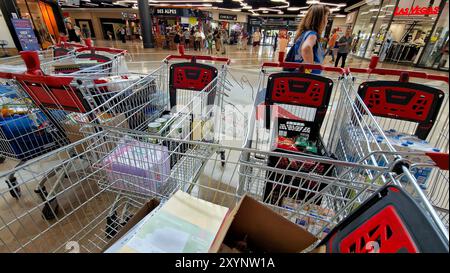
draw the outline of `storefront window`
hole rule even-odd
[[[429,39],[422,58],[420,62],[421,66],[429,67],[437,69],[449,70],[449,56],[448,52],[449,30],[449,11],[448,2],[447,0],[437,23],[434,31]]]
[[[376,16],[380,8],[381,0],[374,0],[372,1],[367,1],[366,5],[362,6],[359,11],[355,25],[353,29],[353,34],[354,40],[352,50],[355,55],[363,58],[369,41],[371,37],[371,33],[373,26],[377,20]]]
[[[375,18],[377,19],[369,40],[366,52],[365,53],[365,58],[369,58],[373,55],[377,55],[379,54],[389,26],[389,22],[395,9],[395,7],[397,0],[384,0],[381,8],[377,18],[377,12],[372,12],[371,17],[372,19]],[[385,47],[382,48],[385,49]]]
[[[22,18],[31,19],[33,23],[35,31],[38,34],[42,48],[45,49],[54,44],[59,35],[56,24],[54,16],[53,11],[50,5],[41,1],[37,0],[17,0],[17,4],[21,14]]]
[[[398,2],[398,6],[394,11],[394,15],[388,33],[387,31],[385,42],[383,46],[383,50],[380,55],[380,59],[386,61],[409,64],[414,65],[418,63],[418,59],[425,47],[427,37],[429,37],[434,23],[435,23],[437,15],[432,13],[425,13],[415,12],[425,8],[430,8],[432,10],[440,5],[440,0],[403,0]]]

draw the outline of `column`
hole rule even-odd
[[[141,33],[143,40],[143,44],[144,48],[152,48],[154,47],[153,43],[152,30],[152,22],[150,16],[150,12],[148,2],[148,0],[138,0],[139,14],[140,15]]]

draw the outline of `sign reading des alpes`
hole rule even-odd
[[[394,12],[394,16],[407,16],[426,15],[435,15],[439,14],[439,8],[438,6],[430,7],[426,7],[414,6],[416,7],[408,8],[402,8],[396,7],[395,11]]]

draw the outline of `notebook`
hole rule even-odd
[[[227,214],[229,209],[194,197],[182,191],[177,191],[165,204],[150,217],[145,217],[142,223],[139,224],[134,233],[127,242],[116,251],[120,253],[207,253]]]

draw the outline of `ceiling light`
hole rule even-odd
[[[346,15],[340,14],[336,14],[335,17],[346,17]]]
[[[239,12],[242,10],[238,8],[236,9],[231,9],[231,11],[238,12]]]
[[[331,6],[341,7],[345,7],[347,5],[345,4],[340,4],[330,3],[320,2],[320,4]],[[319,2],[318,0],[317,2]],[[308,1],[307,2],[308,4]]]
[[[247,10],[252,8],[252,6],[246,5],[248,6],[243,6],[242,9],[247,9]]]
[[[282,11],[278,11],[278,15],[279,14],[281,15],[285,13]]]
[[[267,10],[264,10],[261,12],[266,14],[270,12]]]
[[[300,10],[300,7],[288,7],[287,10],[290,11],[296,11]]]
[[[320,1],[314,0],[307,0],[306,3],[309,4],[320,4]]]

